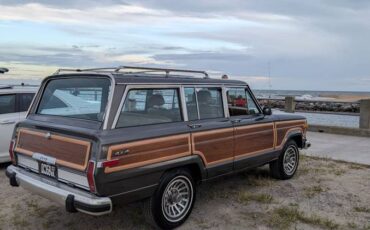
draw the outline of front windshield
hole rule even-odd
[[[105,110],[107,103],[110,86],[110,80],[106,78],[84,78],[74,77],[76,78],[62,79],[54,79],[48,82],[43,93],[40,103],[37,110],[37,114],[60,116],[98,121],[103,121]]]

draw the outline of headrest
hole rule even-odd
[[[198,102],[203,103],[210,102],[212,100],[211,93],[207,90],[202,90],[198,92],[197,91]]]
[[[156,95],[153,95],[149,98],[148,102],[148,106],[149,108],[155,106],[162,106],[165,102],[165,101],[162,95],[158,94],[154,94]]]

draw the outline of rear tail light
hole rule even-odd
[[[94,193],[96,192],[95,181],[94,177],[95,167],[95,162],[93,161],[89,161],[88,166],[87,172],[87,176],[89,187],[91,192]]]
[[[9,153],[11,161],[14,165],[16,164],[14,150],[15,144],[15,140],[11,140],[9,147]]]

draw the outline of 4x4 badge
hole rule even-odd
[[[119,156],[125,155],[129,153],[129,149],[123,149],[125,150],[120,150],[115,152],[114,151],[112,155],[116,157]]]

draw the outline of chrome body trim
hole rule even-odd
[[[102,206],[109,205],[109,210],[100,212],[92,212],[79,208],[75,208],[79,211],[88,214],[97,216],[107,214],[112,211],[112,200],[108,197],[99,197],[94,195],[90,193],[79,189],[73,188],[69,186],[47,178],[33,173],[18,167],[11,165],[6,170],[8,175],[15,175],[16,183],[25,189],[55,202],[61,205],[66,206],[66,200],[69,195],[73,196],[75,201],[88,206],[93,207],[98,207]]]
[[[181,112],[183,116],[183,118],[184,121],[188,121],[188,115],[186,101],[184,88],[182,85],[180,88],[180,98],[182,106],[179,108],[183,110]]]
[[[172,88],[177,89],[179,90],[179,94],[180,98],[179,97],[180,104],[182,104],[181,85],[171,84],[152,85],[144,84],[143,85],[137,84],[128,84],[125,89],[125,91],[121,100],[117,111],[116,112],[115,117],[113,121],[111,129],[115,129],[125,101],[129,91],[132,89],[145,89],[149,88],[162,89]],[[185,121],[185,117],[184,116],[183,121]]]
[[[105,114],[103,120],[103,130],[109,129],[108,128],[108,123],[111,112],[111,109],[113,101],[113,97],[115,92],[116,84],[115,78],[112,74],[108,74],[109,78],[111,79],[111,83],[109,95],[107,101],[108,99],[107,107],[105,111]]]

